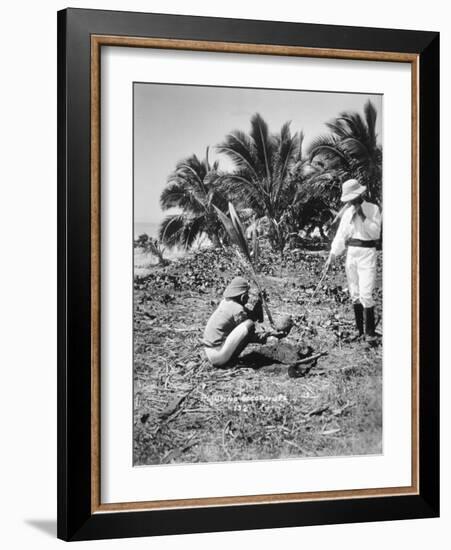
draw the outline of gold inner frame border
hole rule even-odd
[[[419,55],[407,53],[352,50],[257,44],[101,35],[91,35],[91,42],[91,257],[91,513],[102,513],[141,510],[155,510],[221,506],[315,501],[413,495],[419,494],[419,278]],[[412,378],[411,399],[412,403],[411,442],[412,479],[410,486],[310,492],[162,500],[135,502],[101,503],[100,476],[100,236],[100,188],[101,184],[100,163],[101,144],[100,139],[100,86],[101,76],[100,55],[102,46],[128,47],[269,55],[411,63],[412,133],[411,143],[412,185],[412,267]]]

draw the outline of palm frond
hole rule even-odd
[[[224,141],[216,147],[218,152],[226,154],[234,163],[239,168],[243,168],[247,169],[257,178],[262,174],[263,170],[256,153],[255,146],[251,138],[241,131],[236,130],[227,135]]]
[[[333,157],[338,157],[346,166],[349,162],[345,153],[341,148],[339,140],[333,136],[321,136],[313,141],[309,148],[309,158],[311,163],[315,157],[320,154],[329,155]]]
[[[288,123],[283,126],[280,134],[280,138],[278,139],[277,160],[276,166],[279,172],[277,177],[285,178],[289,167],[293,164],[298,156],[299,140],[297,134],[292,136],[289,127]]]
[[[342,139],[350,135],[350,131],[349,127],[345,121],[341,118],[336,118],[335,120],[327,122],[326,125],[332,132],[338,138]]]
[[[258,262],[260,254],[260,250],[258,234],[257,228],[255,227],[252,232],[252,258],[254,262]]]
[[[187,248],[191,247],[199,236],[206,231],[205,222],[205,218],[202,216],[187,216],[183,214],[178,214],[168,215],[161,224],[159,230],[159,237],[162,243],[163,243],[169,247],[180,246]]]
[[[197,213],[204,210],[205,197],[204,193],[192,185],[190,181],[183,178],[174,179],[171,177],[167,185],[163,190],[160,196],[160,204],[163,210],[166,210],[170,208],[177,207],[190,210]]]
[[[352,137],[348,137],[343,140],[341,144],[343,149],[348,155],[366,163],[370,160],[370,153],[367,146],[361,141]]]
[[[302,162],[303,158],[303,149],[305,137],[303,130],[302,129],[299,133],[299,143],[298,156],[296,160],[298,162]]]
[[[178,162],[176,166],[176,170],[188,170],[201,182],[208,170],[207,167],[207,160],[202,161],[194,154],[189,157]]]
[[[347,124],[348,128],[347,135],[342,137],[353,137],[363,142],[367,141],[367,129],[365,124],[362,118],[359,113],[354,112],[349,113],[342,113],[338,120],[342,121]]]
[[[177,166],[175,173],[178,177],[194,178],[199,186],[202,188],[204,179],[207,173],[207,171],[203,165],[199,163],[199,166],[195,167],[191,164],[186,162],[185,163],[181,162]]]
[[[243,244],[243,237],[230,218],[223,212],[216,207],[214,208],[219,219],[223,225],[230,240],[232,244],[238,247],[238,248],[248,261],[250,261],[250,256],[245,237],[244,238],[244,247]]]
[[[159,231],[159,240],[165,244],[170,247],[180,244],[181,237],[181,233],[185,222],[185,216],[182,214],[172,214],[165,217],[160,226]]]
[[[230,199],[240,204],[247,205],[259,211],[264,208],[266,192],[261,183],[261,182],[252,177],[246,170],[241,170],[221,177],[221,183],[220,188],[222,193]]]
[[[336,136],[330,134],[326,135],[320,135],[313,139],[307,149],[307,154],[311,160],[312,152],[319,147],[324,146],[335,147],[339,147],[340,139]]]
[[[250,134],[255,145],[257,155],[260,162],[265,168],[265,177],[270,181],[272,174],[270,168],[270,161],[272,157],[274,148],[274,143],[272,138],[269,134],[268,125],[258,112],[251,119],[251,130]]]
[[[229,201],[229,210],[230,218],[236,234],[237,243],[243,254],[250,263],[252,263],[252,261],[243,225],[232,203]]]
[[[197,238],[201,236],[205,229],[204,224],[204,219],[201,217],[197,217],[189,220],[185,224],[182,235],[182,243],[185,249],[190,248],[195,242]]]
[[[232,203],[229,201],[229,214],[230,218],[225,215],[222,211],[215,207],[215,210],[217,214],[228,234],[232,243],[236,245],[239,251],[238,255],[242,254],[248,263],[255,283],[259,289],[264,308],[271,326],[274,326],[274,322],[270,311],[265,299],[262,288],[258,280],[252,258],[247,241],[242,223]]]
[[[376,140],[377,138],[375,129],[377,117],[377,112],[372,102],[368,100],[364,107],[365,121],[366,121],[368,137],[371,146],[374,147],[376,146]]]

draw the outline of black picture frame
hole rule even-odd
[[[68,9],[58,12],[58,537],[65,540],[80,540],[250,529],[435,517],[439,516],[439,33],[416,31],[336,26],[76,9]],[[91,35],[103,35],[305,47],[347,51],[394,52],[418,55],[419,144],[419,387],[419,491],[417,495],[375,497],[260,504],[92,513],[91,370],[92,338],[91,313],[91,82]]]

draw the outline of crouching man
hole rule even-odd
[[[235,277],[224,291],[223,299],[208,321],[204,331],[203,342],[206,355],[212,365],[218,367],[227,366],[235,360],[248,344],[253,343],[265,344],[269,335],[265,333],[258,334],[255,330],[255,322],[263,322],[263,310],[260,296],[252,311],[245,307],[249,299],[249,283],[242,277]]]

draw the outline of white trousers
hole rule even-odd
[[[346,262],[346,272],[350,296],[353,303],[361,303],[365,309],[374,306],[373,293],[376,277],[376,273],[377,257],[375,248],[369,248],[349,246],[348,248]]]
[[[213,366],[221,366],[226,364],[234,356],[236,352],[240,352],[243,348],[243,344],[248,341],[250,329],[253,327],[253,321],[247,320],[241,323],[231,331],[222,345],[214,348],[205,347],[205,352],[208,359]]]

